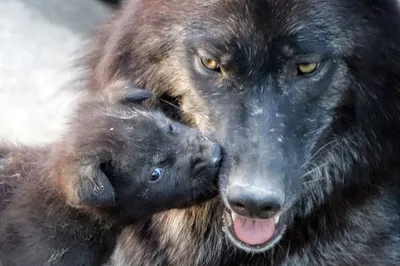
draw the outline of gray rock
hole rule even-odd
[[[90,35],[94,27],[106,19],[110,12],[105,6],[95,0],[0,0],[0,140],[40,143],[51,141],[60,133],[66,117],[73,108],[74,99],[72,94],[62,89],[68,86],[76,86],[74,80],[78,74],[77,69],[72,68],[72,63],[76,56],[75,52]]]

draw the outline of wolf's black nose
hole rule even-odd
[[[283,204],[283,197],[278,193],[274,193],[274,191],[269,191],[261,189],[251,192],[247,191],[245,187],[233,186],[228,191],[227,198],[230,205],[233,210],[238,214],[242,216],[254,218],[267,219],[272,217],[280,211]]]

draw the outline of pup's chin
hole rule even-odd
[[[223,215],[223,222],[224,220],[223,230],[232,243],[239,248],[247,252],[254,253],[259,253],[267,251],[275,245],[282,237],[285,231],[286,227],[285,217],[284,213],[276,215],[274,217],[267,219],[254,219],[241,216],[236,213],[226,209]]]

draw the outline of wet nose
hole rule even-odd
[[[215,165],[219,164],[222,158],[222,151],[221,146],[215,143],[213,143],[212,146],[212,150],[211,159],[213,164]]]
[[[266,219],[270,218],[277,214],[281,210],[284,200],[284,196],[279,192],[272,191],[260,189],[249,189],[245,187],[238,186],[234,186],[230,188],[229,187],[227,196],[228,202],[233,210],[238,214],[247,217],[255,218]]]

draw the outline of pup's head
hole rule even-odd
[[[121,104],[116,101],[108,105],[103,102],[85,103],[78,111],[63,143],[65,162],[62,166],[61,183],[70,204],[83,207],[96,207],[104,209],[126,221],[135,220],[165,210],[173,208],[184,208],[208,200],[216,195],[216,178],[222,156],[220,146],[212,142],[197,131],[172,121],[164,116],[161,112],[150,110],[139,104]],[[130,101],[144,100],[145,92],[135,89],[130,92]]]

